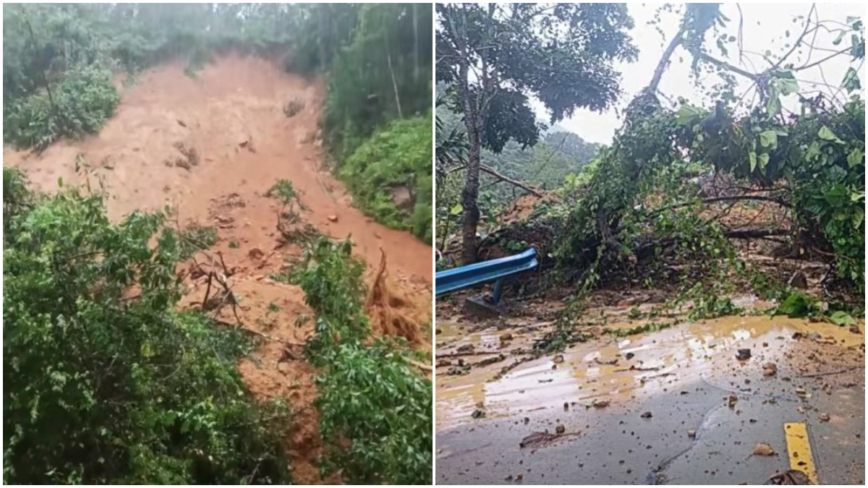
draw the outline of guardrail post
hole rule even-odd
[[[502,294],[503,284],[503,278],[496,280],[494,287],[494,290],[492,296],[492,303],[496,305],[499,303]]]

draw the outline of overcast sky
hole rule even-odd
[[[662,39],[655,27],[649,24],[659,6],[654,4],[629,4],[629,11],[636,25],[631,34],[639,52],[638,61],[619,65],[618,69],[622,75],[621,84],[624,93],[618,105],[619,110],[625,108],[635,94],[647,85],[666,45],[678,29],[680,14],[661,14],[663,20],[661,24],[666,40]],[[785,43],[793,41],[804,29],[803,21],[792,22],[797,15],[807,16],[811,4],[782,4],[742,4],[744,45],[744,50],[762,53],[769,49],[774,56],[786,52]],[[609,143],[622,122],[621,116],[614,108],[602,114],[585,110],[577,111],[571,118],[560,121],[560,125],[591,142]],[[702,103],[701,89],[696,87],[690,73],[690,56],[680,47],[672,58],[672,62],[662,78],[660,89],[663,93],[672,97],[682,96],[694,103]],[[857,4],[817,4],[817,10],[820,20],[836,20],[843,23],[848,16],[863,17],[865,8]],[[829,84],[838,86],[850,65],[849,56],[841,55],[823,64],[823,73]],[[762,71],[768,65],[759,55],[747,56],[743,64],[739,63],[738,51],[734,44],[729,53],[728,62],[752,72]],[[731,20],[724,31],[734,36],[738,34],[739,14],[735,4],[724,4],[721,11]],[[850,44],[847,40],[835,47],[832,43],[837,35],[820,31],[815,45],[837,51]],[[817,67],[798,72],[796,79],[823,82],[823,76]],[[800,56],[796,51],[788,60],[800,66],[808,62],[808,52],[806,48]],[[534,108],[540,118],[548,122],[549,116],[541,103],[535,101]],[[740,95],[751,83],[738,76],[740,85],[735,94]],[[824,51],[815,51],[809,61],[817,61],[831,54]],[[788,97],[783,106],[798,109],[796,97]],[[706,46],[715,46],[710,34],[706,39]],[[806,82],[800,82],[800,89],[813,89]],[[715,47],[710,52],[719,59],[723,58]],[[864,67],[860,71],[860,80],[865,84]],[[791,37],[785,37],[788,30]]]

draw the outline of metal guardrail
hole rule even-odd
[[[495,304],[499,302],[502,290],[503,278],[532,269],[538,266],[535,249],[531,248],[519,254],[456,268],[436,273],[435,278],[435,284],[436,296],[468,288],[485,283],[496,282],[492,300]]]

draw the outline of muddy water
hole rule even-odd
[[[741,365],[733,357],[738,348],[751,348],[755,360],[778,361],[791,353],[797,342],[792,339],[793,333],[820,334],[820,341],[846,348],[864,343],[864,335],[851,333],[847,328],[825,323],[811,323],[805,320],[762,316],[735,316],[682,325],[661,331],[620,338],[606,336],[569,348],[562,359],[549,356],[523,363],[496,380],[500,368],[515,359],[480,368],[473,368],[469,375],[442,377],[439,371],[437,383],[437,429],[445,429],[472,422],[471,413],[482,406],[488,418],[507,417],[533,411],[564,408],[565,403],[572,407],[590,407],[595,400],[609,402],[613,406],[643,396],[661,394],[698,381],[727,383],[726,374]],[[489,331],[467,334],[462,341],[451,341],[453,346],[466,343],[475,344],[477,352],[502,352],[496,345],[498,336]],[[635,323],[626,322],[607,326],[612,329],[635,327]],[[461,325],[453,323],[444,328],[450,334],[456,334]],[[524,345],[531,344],[530,338],[525,338]],[[523,333],[514,332],[519,339]]]

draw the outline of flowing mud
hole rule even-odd
[[[608,333],[602,325],[586,327],[591,339],[567,349],[563,354],[537,357],[531,353],[532,343],[552,327],[550,320],[533,322],[536,316],[473,324],[444,310],[452,321],[437,324],[437,479],[442,484],[495,483],[520,480],[526,483],[613,484],[710,484],[764,483],[771,475],[789,470],[783,423],[807,423],[821,483],[862,483],[864,478],[864,321],[853,327],[760,315],[735,316],[678,325],[659,331],[621,337]],[[627,319],[624,308],[607,307],[588,311],[588,316],[611,316],[601,321],[609,331],[625,330],[645,323]],[[576,434],[550,446],[543,442],[538,449],[523,449],[529,435],[552,440],[560,431]],[[768,443],[778,455],[767,457],[750,455],[756,443]],[[458,361],[471,366],[457,369]]]
[[[217,319],[235,325],[237,316],[244,328],[264,340],[264,345],[238,365],[251,390],[261,398],[284,397],[293,408],[294,430],[288,433],[295,481],[301,483],[330,482],[319,478],[316,462],[319,452],[318,413],[312,404],[317,395],[312,376],[317,372],[304,360],[301,347],[313,330],[310,311],[299,288],[270,280],[267,276],[279,270],[286,259],[300,256],[298,246],[278,246],[280,235],[276,230],[278,203],[264,195],[277,179],[291,180],[307,210],[301,217],[323,234],[336,238],[352,237],[356,255],[368,264],[367,280],[376,293],[372,305],[382,310],[383,332],[406,336],[419,347],[430,342],[424,324],[430,323],[432,249],[406,232],[391,230],[372,221],[351,205],[353,199],[325,167],[318,124],[325,96],[324,84],[284,72],[263,59],[228,55],[205,67],[193,78],[184,75],[184,63],[168,64],[143,72],[135,83],[122,89],[122,100],[116,112],[99,134],[80,141],[60,141],[39,154],[4,148],[4,165],[21,168],[35,187],[45,191],[56,191],[59,178],[66,184],[89,184],[94,191],[101,185],[110,197],[107,202],[109,217],[116,221],[135,209],[158,210],[170,204],[181,227],[192,221],[218,228],[219,242],[208,250],[211,263],[199,254],[197,263],[183,264],[188,292],[181,306],[198,307],[208,292],[214,298],[218,284],[208,291],[208,279],[199,268],[224,274],[238,307],[222,306]],[[289,101],[303,105],[301,111],[289,118],[283,109]],[[388,257],[388,267],[375,274],[383,256]]]

